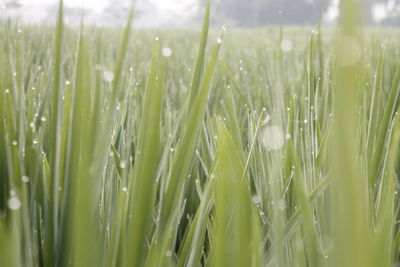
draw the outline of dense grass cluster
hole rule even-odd
[[[359,29],[355,21],[356,1],[350,0],[343,4],[342,24],[338,30],[283,28],[208,32],[209,8],[207,8],[201,33],[190,30],[136,31],[131,30],[132,10],[125,29],[86,27],[76,29],[65,27],[62,22],[62,1],[56,27],[22,26],[12,20],[0,23],[0,267],[103,266],[216,266],[220,267],[279,266],[393,267],[398,261],[400,246],[398,203],[399,131],[400,53],[398,31]]]

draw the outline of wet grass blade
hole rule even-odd
[[[51,133],[49,143],[51,150],[49,157],[50,159],[50,168],[52,176],[50,183],[51,190],[50,199],[50,213],[51,219],[49,227],[48,225],[49,234],[48,238],[49,248],[54,252],[50,254],[54,259],[50,258],[49,263],[54,263],[61,253],[57,248],[59,240],[58,237],[59,229],[58,231],[59,223],[59,195],[60,177],[61,173],[60,166],[62,130],[62,106],[63,84],[62,72],[63,64],[63,57],[62,53],[63,49],[63,1],[59,0],[59,8],[57,21],[55,38],[54,73],[54,84],[52,94],[50,125]]]
[[[159,44],[156,40],[150,72],[145,92],[143,109],[139,131],[137,153],[134,169],[134,173],[130,182],[130,190],[129,213],[133,216],[129,222],[127,232],[128,230],[127,249],[129,250],[127,266],[142,266],[146,258],[145,254],[147,241],[152,222],[152,216],[155,199],[155,192],[154,190],[157,166],[161,156],[160,131],[163,96],[163,92],[165,75],[162,67],[159,71]]]
[[[261,262],[261,238],[258,219],[255,214],[255,210],[252,203],[247,179],[243,179],[241,174],[244,173],[244,161],[240,154],[236,145],[224,126],[220,122],[218,131],[219,141],[215,169],[216,188],[215,199],[215,266],[260,266]]]
[[[200,40],[200,45],[199,47],[195,65],[193,78],[191,86],[192,86],[190,93],[190,104],[193,104],[200,87],[204,70],[206,54],[206,48],[208,36],[209,27],[210,13],[210,1],[208,1],[207,4],[203,22]]]

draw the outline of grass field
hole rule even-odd
[[[400,251],[398,190],[400,121],[398,114],[400,86],[400,30],[362,29],[356,23],[357,3],[353,0],[342,3],[342,19],[338,28],[270,28],[249,30],[209,29],[209,12],[206,8],[202,30],[138,30],[131,28],[132,10],[125,28],[67,27],[62,23],[63,13],[60,7],[57,26],[24,26],[13,20],[0,22],[0,267],[105,266],[190,266],[245,267],[250,266],[287,267],[396,267]]]

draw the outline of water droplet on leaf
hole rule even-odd
[[[24,183],[28,183],[30,179],[28,176],[22,176],[22,180]]]
[[[104,80],[107,82],[112,82],[114,79],[114,73],[111,71],[104,71],[103,76],[104,76]]]
[[[7,202],[8,207],[12,210],[17,210],[21,208],[21,201],[15,196],[13,196],[9,198]]]
[[[263,144],[267,147],[268,150],[277,150],[283,147],[284,143],[285,143],[284,134],[281,128],[277,126],[267,126],[262,132],[262,140]]]
[[[165,57],[170,57],[172,55],[172,51],[171,48],[167,47],[164,47],[162,50],[162,55]]]
[[[281,41],[281,50],[284,52],[290,52],[292,50],[293,46],[292,42],[289,40],[284,39],[284,40]]]

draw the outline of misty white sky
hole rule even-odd
[[[171,25],[183,23],[198,12],[198,0],[136,0],[136,11],[141,13],[141,16],[136,16],[137,23],[141,26],[161,26],[167,24]],[[48,18],[49,8],[56,5],[59,1],[57,0],[19,0],[18,2],[23,5],[17,14],[27,21],[39,21]],[[84,8],[89,11],[84,16],[90,20],[98,22],[100,15],[107,14],[110,3],[114,3],[114,0],[64,0],[64,6],[68,8]],[[120,6],[128,8],[132,2],[132,0],[116,0],[115,3],[115,8]],[[11,14],[14,12],[3,8],[0,12],[5,12],[0,15]],[[0,0],[0,6],[4,6],[9,0]]]
[[[192,17],[198,13],[199,7],[198,0],[136,0],[136,9],[139,16],[136,16],[136,22],[138,26],[143,26],[156,27],[166,25],[181,25],[188,22]],[[83,7],[89,11],[85,16],[87,20],[98,23],[108,22],[104,20],[104,15],[109,13],[110,3],[115,3],[115,6],[123,6],[127,8],[130,4],[132,0],[64,0],[64,6],[71,8],[79,8]],[[59,0],[18,0],[23,7],[18,14],[28,21],[37,21],[49,19],[49,7],[56,5]],[[395,5],[396,0],[389,0],[385,3],[374,4],[371,8],[372,16],[375,22],[379,22],[387,17],[396,8]],[[339,0],[329,0],[330,4],[324,16],[324,21],[329,24],[335,21],[339,14]],[[3,9],[0,13],[0,17],[10,11],[8,11]],[[0,0],[0,6],[8,1],[10,0]],[[103,21],[99,21],[101,16],[103,16]]]
[[[110,1],[102,0],[64,0],[64,5],[72,7],[85,7],[95,11],[100,12],[105,8]],[[184,8],[188,4],[196,2],[195,0],[145,0],[152,3],[158,8],[166,10],[171,9],[169,10],[174,10]],[[53,4],[58,3],[58,0],[21,0],[20,3],[27,6],[32,5],[40,5],[44,6]],[[137,0],[137,3],[140,5],[143,0]],[[127,2],[126,0],[122,2]]]

